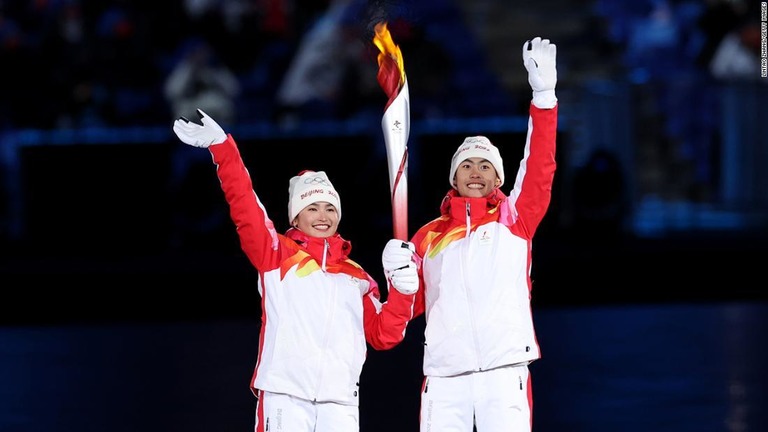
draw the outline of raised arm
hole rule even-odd
[[[207,148],[211,153],[217,168],[216,172],[230,210],[230,215],[236,227],[242,248],[253,265],[258,269],[263,270],[268,266],[273,266],[276,254],[278,239],[273,222],[269,219],[263,206],[254,191],[249,173],[243,162],[233,137],[225,132],[218,123],[202,111],[198,109],[201,125],[181,117],[174,122],[173,130],[182,142],[200,148]]]
[[[556,59],[557,47],[548,40],[537,37],[523,44],[522,56],[524,65],[528,72],[528,80],[532,90],[528,131],[523,155],[508,202],[517,234],[523,237],[532,238],[538,226],[546,213],[550,203],[556,163],[555,158],[558,106],[558,100],[555,93],[555,87],[557,82]]]

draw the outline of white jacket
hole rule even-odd
[[[509,198],[497,188],[485,198],[461,198],[455,190],[451,190],[441,204],[441,216],[420,228],[412,239],[421,260],[420,273],[423,289],[418,292],[415,314],[425,313],[426,320],[423,371],[426,376],[452,376],[468,372],[487,370],[507,365],[530,362],[540,357],[531,311],[531,256],[532,238],[549,205],[556,164],[555,160],[557,109],[540,109],[531,105],[528,137],[522,160]]]

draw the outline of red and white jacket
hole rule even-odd
[[[258,289],[261,300],[261,326],[257,361],[250,385],[255,395],[258,390],[286,394],[312,401],[359,405],[359,379],[366,356],[367,342],[376,350],[390,349],[403,340],[408,322],[412,318],[415,295],[404,296],[394,289],[389,290],[388,301],[382,305],[377,282],[355,262],[350,259],[351,244],[337,234],[327,239],[310,237],[298,230],[290,229],[283,235],[277,233],[254,189],[233,137],[229,134],[226,141],[209,147],[244,253],[258,272]]]
[[[523,156],[509,197],[496,188],[489,196],[482,198],[462,198],[453,188],[441,203],[441,216],[421,227],[411,239],[422,262],[419,270],[422,289],[418,291],[415,316],[425,313],[426,320],[423,371],[426,376],[448,376],[532,361],[541,357],[531,314],[531,257],[532,239],[549,206],[556,164],[555,159],[557,119],[557,109],[539,109],[531,104],[528,133]]]

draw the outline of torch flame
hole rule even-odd
[[[386,22],[376,24],[375,29],[375,34],[373,42],[378,48],[380,52],[377,58],[378,64],[380,68],[385,56],[389,56],[394,60],[398,67],[400,72],[400,77],[399,84],[401,87],[404,83],[406,78],[402,54],[399,46],[394,43],[392,39]]]

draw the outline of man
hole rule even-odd
[[[424,312],[426,319],[420,423],[420,431],[445,431],[476,432],[527,431],[532,430],[532,393],[528,365],[541,356],[532,321],[530,272],[532,239],[549,206],[554,175],[557,120],[556,75],[556,45],[538,37],[523,44],[523,60],[533,92],[525,150],[509,197],[499,189],[505,182],[504,165],[498,149],[484,136],[467,137],[452,157],[449,180],[452,187],[441,204],[441,215],[419,229],[407,245],[415,249],[421,288],[417,294],[414,317]],[[395,272],[411,252],[400,240],[390,240],[381,256],[385,273]]]

